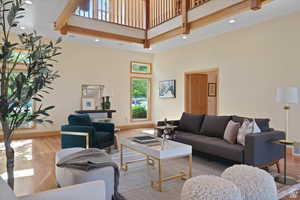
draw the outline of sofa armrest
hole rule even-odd
[[[94,181],[96,182],[92,182],[65,187],[35,194],[21,197],[18,199],[23,200],[60,200],[58,199],[65,200],[105,200],[105,185],[104,181]]]
[[[104,122],[93,122],[92,124],[96,130],[97,131],[102,131],[114,133],[115,126],[114,123]]]
[[[262,166],[273,162],[281,159],[284,155],[284,148],[282,145],[274,143],[273,141],[283,139],[285,139],[285,133],[280,131],[269,131],[271,132],[266,132],[250,134],[246,135],[245,141],[244,158],[244,163],[249,165],[256,166]]]
[[[71,125],[65,125],[61,126],[61,131],[66,132],[83,132],[87,133],[92,134],[95,132],[95,128],[92,126],[87,126]]]

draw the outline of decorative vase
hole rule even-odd
[[[108,96],[106,96],[105,105],[105,109],[108,110],[110,109],[111,105],[110,101],[110,97]]]
[[[106,106],[105,101],[105,97],[102,97],[102,103],[101,104],[102,110],[105,110]]]

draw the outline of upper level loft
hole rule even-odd
[[[191,30],[200,28],[215,22],[222,20],[251,9],[254,10],[260,9],[263,4],[272,0],[68,0],[67,4],[55,23],[55,29],[59,31],[63,34],[71,33],[91,36],[93,37],[110,39],[143,44],[146,49],[151,45],[178,35],[184,34],[189,34]]]

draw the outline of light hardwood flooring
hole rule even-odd
[[[56,188],[55,175],[55,153],[60,150],[60,136],[54,136],[50,137],[44,137],[32,139],[22,140],[17,140],[12,143],[15,149],[15,192],[18,196],[25,195],[38,192]],[[290,152],[288,158],[288,171],[289,175],[295,177],[299,180],[300,170],[300,158],[292,156]],[[5,163],[6,163],[3,143],[0,143],[0,175],[4,175],[6,170]],[[119,137],[128,137],[133,135],[142,131],[152,131],[149,129],[135,129],[133,130],[122,131],[118,133]],[[291,200],[300,199],[300,191],[299,191],[289,197],[282,199],[283,200]],[[282,170],[283,164],[282,160],[280,163]]]

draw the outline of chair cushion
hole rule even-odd
[[[180,122],[179,120],[179,125],[177,129],[183,131],[195,133],[198,134],[196,133],[200,134],[199,133],[203,119],[205,115],[198,114],[194,114],[186,113],[184,112],[181,117]]]
[[[0,199],[3,200],[17,200],[17,198],[13,191],[11,189],[5,181],[0,177]]]
[[[203,122],[201,129],[200,134],[211,137],[217,137],[222,138],[224,137],[224,133],[228,123],[231,119],[231,116],[218,116],[206,115]]]
[[[108,132],[101,131],[97,131],[93,136],[93,141],[94,145],[98,146],[98,144],[100,145],[104,143],[108,142],[112,140],[114,140],[114,135],[112,133]]]
[[[77,115],[73,114],[75,115],[69,115],[68,120],[69,121],[69,125],[73,125],[88,126],[92,126],[92,122],[88,114],[75,114]]]
[[[260,118],[255,118],[255,120],[258,126],[261,130],[263,132],[269,131],[270,130],[270,126],[269,125],[270,119],[264,118],[266,119]],[[239,122],[239,123],[243,124],[244,120],[247,119],[252,122],[253,118],[249,118],[237,116],[232,116],[232,120],[235,122]]]
[[[225,141],[222,139],[217,138],[213,137],[209,137],[202,135],[198,135],[186,132],[178,131],[176,131],[176,136],[175,140],[186,144],[192,145],[192,148],[198,151],[213,155],[241,163],[243,162],[244,147],[242,145],[236,144],[230,144]]]

